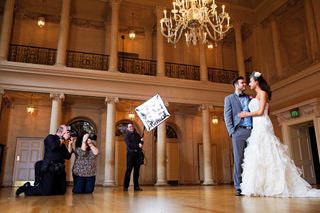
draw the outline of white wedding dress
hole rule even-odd
[[[264,115],[253,117],[253,127],[251,135],[247,140],[248,144],[245,150],[244,157],[243,170],[241,188],[242,194],[248,196],[262,196],[285,197],[320,197],[320,190],[314,189],[300,176],[301,172],[290,158],[287,152],[287,146],[283,145],[275,135],[272,124],[268,115],[268,104],[267,104],[264,111]],[[259,108],[259,100],[255,98],[250,101],[249,106],[250,111],[257,111]]]

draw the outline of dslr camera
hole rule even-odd
[[[97,135],[93,133],[90,133],[88,139],[96,141],[97,137]]]

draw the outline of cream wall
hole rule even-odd
[[[11,42],[13,44],[25,45],[30,46],[36,46],[48,48],[52,48],[56,49],[57,47],[58,38],[59,30],[59,24],[51,23],[53,22],[46,23],[46,24],[43,28],[39,28],[35,20],[28,19],[24,19],[20,17],[16,17],[14,21],[14,23]]]
[[[33,115],[26,113],[26,108],[28,103],[24,103],[21,101],[13,102],[10,108],[5,110],[4,118],[7,117],[8,121],[3,127],[7,130],[7,138],[1,143],[6,145],[5,150],[5,154],[3,160],[4,164],[3,165],[2,181],[2,185],[7,186],[11,186],[13,179],[13,170],[14,166],[15,158],[16,145],[17,137],[34,137],[45,138],[49,131],[49,124],[51,109],[49,105],[39,107]],[[8,112],[9,116],[7,114]]]

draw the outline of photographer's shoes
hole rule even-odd
[[[126,192],[128,191],[128,188],[124,188],[123,191]]]
[[[139,187],[135,188],[134,187],[134,191],[143,191],[143,189]]]
[[[19,187],[16,192],[16,196],[18,196],[22,193],[25,193],[26,189],[31,186],[30,182],[26,182],[24,185]]]

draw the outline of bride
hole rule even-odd
[[[250,81],[249,85],[251,89],[256,91],[256,97],[251,100],[249,104],[250,112],[242,112],[237,115],[242,118],[252,116],[253,118],[253,128],[250,136],[247,140],[248,144],[244,154],[244,158],[242,178],[241,189],[243,195],[250,196],[262,196],[285,197],[320,197],[320,190],[314,189],[301,177],[301,171],[295,165],[293,161],[289,156],[287,152],[287,146],[283,145],[275,135],[272,124],[268,115],[268,103],[271,98],[272,93],[269,86],[262,76],[260,72],[253,72],[250,77]]]

